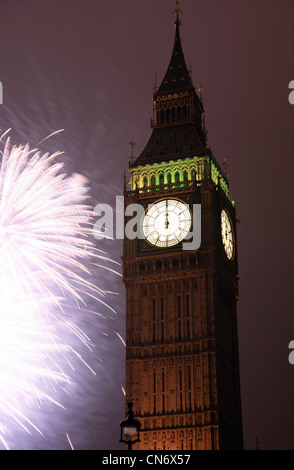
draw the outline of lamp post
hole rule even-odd
[[[127,402],[128,410],[126,419],[120,423],[121,433],[121,437],[119,442],[125,443],[128,447],[128,450],[132,450],[132,447],[135,443],[140,442],[140,434],[141,422],[135,419],[134,418],[134,414],[132,408],[134,403],[130,402]],[[135,436],[134,440],[131,439]]]

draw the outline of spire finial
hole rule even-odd
[[[155,72],[154,76],[154,80],[153,93],[155,94],[157,91],[157,73]]]
[[[133,162],[133,158],[134,158],[133,152],[135,144],[133,137],[129,143],[130,149],[129,160],[129,164],[130,166]]]
[[[181,21],[179,19],[179,15],[182,15],[183,17],[183,13],[182,11],[179,7],[179,0],[176,0],[176,7],[171,14],[176,15],[174,23],[176,27],[179,26],[177,27],[181,26]]]

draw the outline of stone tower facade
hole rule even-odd
[[[185,62],[180,35],[180,9],[176,7],[175,42],[169,66],[161,85],[154,93],[154,114],[150,139],[141,154],[129,165],[130,178],[125,185],[125,206],[140,204],[145,212],[140,223],[141,236],[133,239],[125,237],[123,259],[124,272],[123,277],[126,293],[126,399],[133,402],[135,415],[142,422],[141,441],[134,448],[144,450],[189,450],[242,449],[242,430],[237,327],[238,276],[235,201],[230,192],[226,175],[215,159],[207,144],[203,104],[195,89]],[[183,249],[183,239],[187,226],[191,233],[195,231],[193,211],[197,204],[201,208],[201,246],[197,249]],[[126,225],[130,218],[126,217]]]

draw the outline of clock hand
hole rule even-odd
[[[167,230],[169,226],[168,215],[168,205],[166,200],[166,228]]]
[[[164,228],[168,229],[169,225],[168,217],[168,213],[166,213],[166,220],[165,225],[166,227]]]

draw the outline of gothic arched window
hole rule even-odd
[[[173,106],[172,111],[172,122],[175,122],[176,120],[176,110]]]
[[[170,121],[170,111],[169,107],[166,111],[166,123],[169,123]]]

